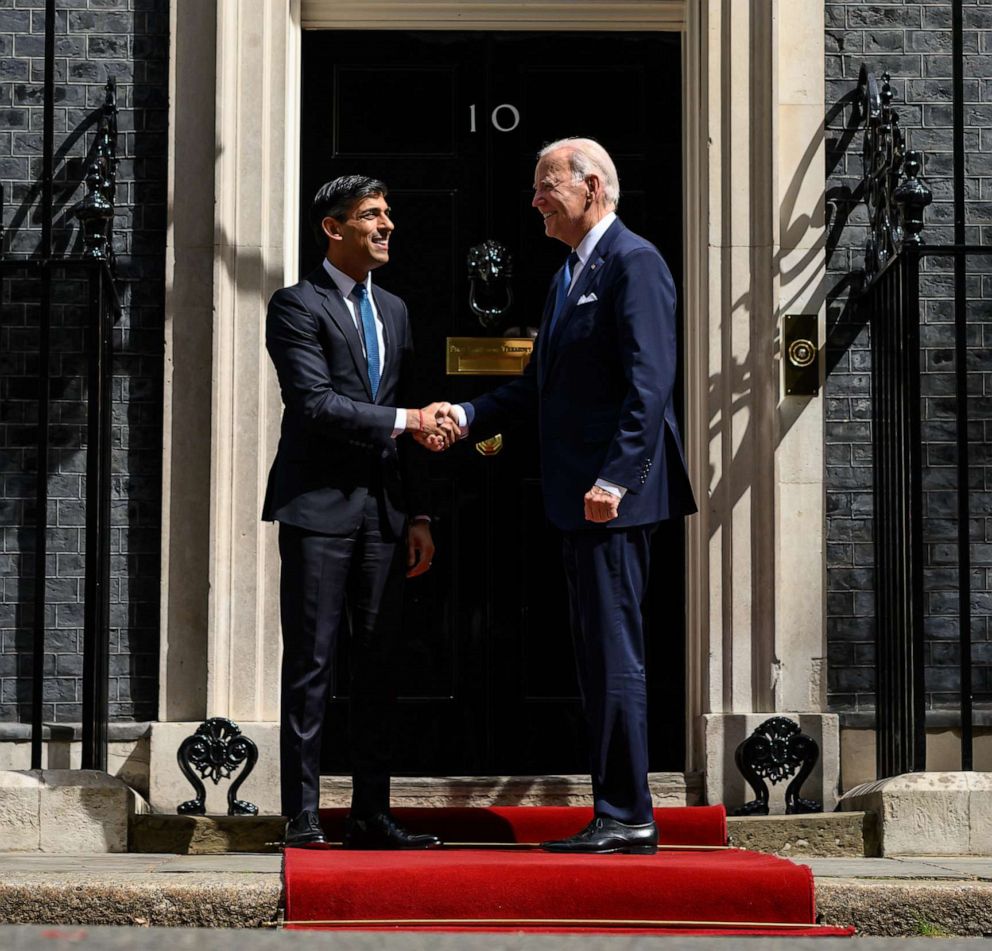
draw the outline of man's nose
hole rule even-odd
[[[539,207],[540,203],[544,200],[542,195],[538,192],[535,192],[533,196],[531,204],[535,208]]]

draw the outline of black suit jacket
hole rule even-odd
[[[276,368],[284,406],[279,445],[270,473],[261,518],[331,535],[350,533],[358,527],[369,491],[381,494],[389,527],[399,536],[407,514],[427,512],[421,452],[409,439],[392,439],[396,406],[418,405],[411,395],[413,348],[406,306],[400,298],[374,286],[373,295],[383,326],[385,365],[377,395],[373,401],[359,332],[344,299],[322,265],[297,284],[277,291],[269,302],[266,325],[266,346]]]

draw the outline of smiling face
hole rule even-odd
[[[575,180],[569,164],[569,149],[561,149],[550,153],[539,160],[535,172],[533,206],[542,215],[546,235],[556,238],[574,249],[581,241],[584,236],[606,213],[600,197],[601,187],[598,176],[591,174],[582,179]]]
[[[389,240],[394,227],[391,218],[391,211],[384,195],[378,194],[359,199],[352,206],[344,220],[328,217],[323,219],[322,227],[329,240],[327,255],[331,263],[358,282],[364,281],[370,271],[388,262],[389,256]]]

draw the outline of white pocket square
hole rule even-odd
[[[578,300],[576,306],[580,306],[584,304],[597,301],[599,299],[595,293],[590,293],[590,294],[581,296]]]

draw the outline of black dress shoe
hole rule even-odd
[[[284,840],[285,847],[304,848],[320,848],[327,847],[324,832],[316,812],[311,810],[302,810],[299,815],[287,823]]]
[[[596,817],[585,829],[575,835],[565,839],[541,843],[541,848],[549,852],[564,853],[584,853],[603,854],[614,853],[637,854],[655,854],[657,850],[658,835],[656,826],[653,821],[641,824],[625,824],[608,817]]]
[[[386,811],[364,818],[356,818],[349,816],[346,821],[343,842],[344,847],[348,849],[382,850],[401,849],[425,849],[437,847],[442,844],[438,837],[428,834],[414,834],[405,829]]]

